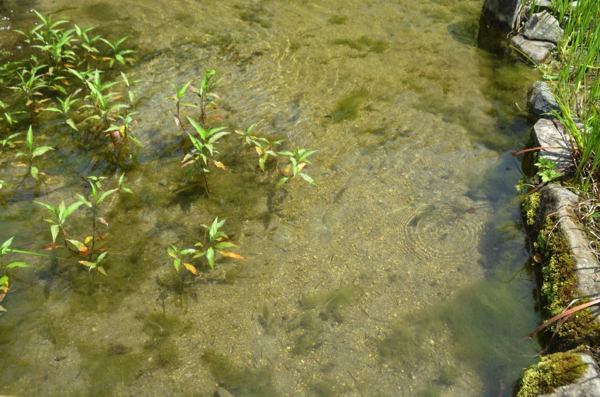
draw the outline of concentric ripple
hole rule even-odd
[[[418,258],[429,260],[443,260],[448,263],[453,262],[464,262],[471,258],[476,250],[483,224],[479,220],[479,216],[473,209],[467,210],[457,209],[447,205],[432,205],[421,210],[405,213],[399,223],[406,245]]]

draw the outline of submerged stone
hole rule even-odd
[[[548,57],[556,48],[556,45],[550,42],[534,40],[529,40],[522,35],[518,35],[511,39],[510,44],[516,48],[531,60],[537,64],[543,63]]]
[[[521,0],[486,0],[483,7],[481,15],[481,19],[487,23],[492,29],[498,32],[510,32],[514,25],[521,4]]]
[[[560,27],[558,20],[551,15],[546,11],[543,12],[532,15],[532,16],[526,25],[523,31],[523,36],[530,40],[548,41],[557,44],[565,32]]]

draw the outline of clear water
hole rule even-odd
[[[89,273],[74,261],[30,260],[41,270],[18,273],[22,277],[2,303],[9,311],[0,318],[0,393],[15,395],[165,395],[212,396],[218,384],[236,396],[508,396],[521,368],[533,362],[534,346],[517,342],[536,325],[531,280],[521,271],[527,259],[514,186],[519,178],[518,164],[508,153],[524,145],[527,122],[517,111],[534,71],[502,61],[476,47],[476,32],[481,1],[438,0],[254,1],[64,1],[4,1],[0,3],[3,19],[2,41],[9,47],[20,38],[12,31],[37,21],[29,9],[69,18],[81,26],[97,26],[100,33],[113,40],[128,35],[127,44],[138,51],[129,77],[140,79],[135,131],[145,145],[126,169],[128,184],[137,194],[111,203],[108,277]],[[319,149],[307,171],[317,182],[317,188],[295,180],[277,193],[273,188],[277,176],[260,173],[254,153],[232,139],[220,150],[228,171],[217,170],[209,175],[213,195],[207,198],[199,189],[187,189],[181,168],[181,133],[173,122],[172,85],[198,80],[205,69],[218,70],[219,114],[232,131],[259,122],[256,133],[288,139],[288,147]],[[22,176],[11,168],[12,154],[2,154],[3,176],[9,187],[2,190],[1,239],[15,235],[18,248],[36,251],[50,239],[43,209],[32,203],[33,198],[55,205],[83,191],[82,175],[115,175],[121,171],[97,156],[47,133],[56,151],[42,165],[49,178],[45,185],[36,187],[30,179],[14,190]],[[245,261],[219,260],[214,271],[204,267],[199,278],[186,277],[183,294],[166,251],[167,245],[192,246],[215,216],[227,219],[226,230],[235,233]]]

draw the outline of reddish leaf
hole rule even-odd
[[[210,118],[208,119],[211,119],[219,121],[225,121],[226,119],[225,117],[218,115],[213,115],[208,117]]]
[[[52,250],[57,248],[61,246],[60,245],[56,243],[49,243],[42,246],[42,249],[47,250]]]
[[[97,219],[103,224],[108,227],[109,225],[107,221],[103,218],[98,217]]]

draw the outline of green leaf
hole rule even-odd
[[[311,184],[316,186],[316,184],[314,180],[308,175],[304,173],[300,172],[299,175],[305,180]]]
[[[75,123],[72,119],[67,119],[66,122],[68,125],[76,131],[79,131]]]
[[[26,140],[27,147],[30,152],[33,150],[33,135],[32,128],[30,125],[27,133]]]
[[[282,177],[278,182],[276,186],[276,188],[278,188],[282,186],[284,184],[289,180],[289,177]]]
[[[38,180],[39,175],[39,171],[37,167],[33,166],[31,166],[30,171],[31,174],[34,179]]]
[[[103,201],[110,195],[118,191],[120,189],[116,188],[107,191],[103,193],[97,202],[97,203],[101,203]]]
[[[62,213],[61,215],[62,219],[60,219],[61,221],[62,222],[76,210],[82,205],[85,204],[85,201],[77,201],[68,206]]]
[[[206,254],[207,259],[211,269],[214,269],[214,250],[211,246],[207,251]]]
[[[16,268],[14,267],[23,268],[33,268],[35,267],[24,262],[13,262],[6,265],[7,268]]]
[[[87,248],[84,243],[81,242],[77,240],[71,239],[67,239],[67,241],[68,241],[74,245],[78,250],[78,251],[82,252],[87,250]]]
[[[99,266],[98,265],[97,269],[100,273],[108,277],[108,275],[103,267]]]
[[[31,157],[32,159],[36,157],[40,156],[49,151],[55,150],[54,148],[47,146],[39,146],[41,147],[36,147],[33,151]]]
[[[7,248],[11,245],[12,241],[14,238],[14,236],[10,238],[4,242],[1,246],[1,248]]]
[[[193,253],[194,253],[198,250],[192,249],[185,249],[180,251],[180,255],[187,255]]]
[[[59,229],[59,225],[55,225],[57,224],[50,226],[50,229],[52,237],[52,242],[55,243],[58,235]]]
[[[96,260],[96,264],[100,263],[105,257],[108,253],[109,252],[104,252],[100,254]]]
[[[177,271],[178,271],[181,263],[181,259],[177,258],[174,261],[174,266]]]
[[[58,218],[59,212],[58,208],[53,207],[45,203],[34,201],[34,203],[38,204],[48,209],[49,210]]]
[[[221,242],[217,244],[216,243],[215,248],[226,248],[237,247],[239,246],[235,244],[230,242]]]
[[[177,249],[174,245],[169,246],[171,247],[167,247],[167,251],[168,255],[174,258],[178,258]]]

